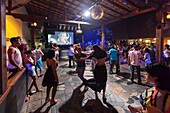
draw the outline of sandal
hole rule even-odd
[[[45,101],[46,103],[50,101],[51,99],[51,97],[49,97],[45,99]]]
[[[32,93],[32,92],[28,90],[27,92],[26,90],[26,95],[31,95]]]
[[[105,97],[103,97],[103,102],[106,102],[107,98]]]
[[[50,104],[53,105],[54,105],[60,100],[56,99],[53,99],[55,100],[50,100]]]
[[[42,89],[38,89],[38,90],[35,91],[37,92],[42,92]]]
[[[85,86],[83,92],[89,91],[88,90],[88,86]]]

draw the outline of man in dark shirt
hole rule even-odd
[[[75,60],[77,63],[77,71],[79,78],[83,81],[87,80],[83,77],[85,69],[85,60],[82,58],[86,57],[86,54],[82,53],[82,49],[81,48],[77,48],[77,52],[79,53],[75,54]]]

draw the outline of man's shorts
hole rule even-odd
[[[37,68],[41,68],[42,70],[42,60],[38,60],[36,63],[35,70],[37,70]]]

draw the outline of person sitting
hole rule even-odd
[[[89,57],[85,57],[89,59],[89,58],[96,59],[97,61],[97,65],[96,63],[95,68],[93,72],[94,76],[95,77],[84,82],[85,86],[85,90],[87,90],[87,87],[89,87],[95,91],[96,99],[98,98],[97,92],[101,92],[99,91],[103,90],[103,97],[102,97],[104,102],[106,101],[105,92],[106,88],[107,76],[107,71],[105,63],[105,60],[107,55],[105,51],[106,50],[101,49],[98,45],[93,45],[93,47],[92,47],[94,51]]]
[[[170,111],[170,86],[169,82],[170,78],[170,69],[166,66],[160,63],[154,63],[154,64],[146,66],[146,70],[147,74],[146,76],[148,80],[154,83],[155,87],[150,88],[145,90],[144,93],[141,94],[139,99],[141,104],[141,106],[135,107],[129,106],[129,109],[134,112],[131,113],[136,113],[141,111],[142,110],[146,110],[146,108],[151,106],[156,108],[160,111],[165,113],[169,113]]]

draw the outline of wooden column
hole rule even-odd
[[[102,47],[104,50],[105,41],[105,37],[104,30],[104,26],[102,26]]]
[[[34,46],[35,44],[35,26],[31,26],[30,28],[31,38],[31,46]]]
[[[7,88],[7,76],[6,61],[6,23],[5,19],[6,21],[5,15],[6,7],[6,3],[5,5],[6,0],[0,0],[0,32],[1,30],[0,35],[0,57],[1,55],[0,60],[0,94],[4,93]]]
[[[84,50],[84,34],[82,34],[82,50]]]
[[[162,58],[163,52],[163,24],[161,23],[164,23],[164,14],[163,9],[158,9],[156,13],[156,19],[158,23],[158,25],[156,29],[156,61],[158,62],[160,62],[164,59]]]

